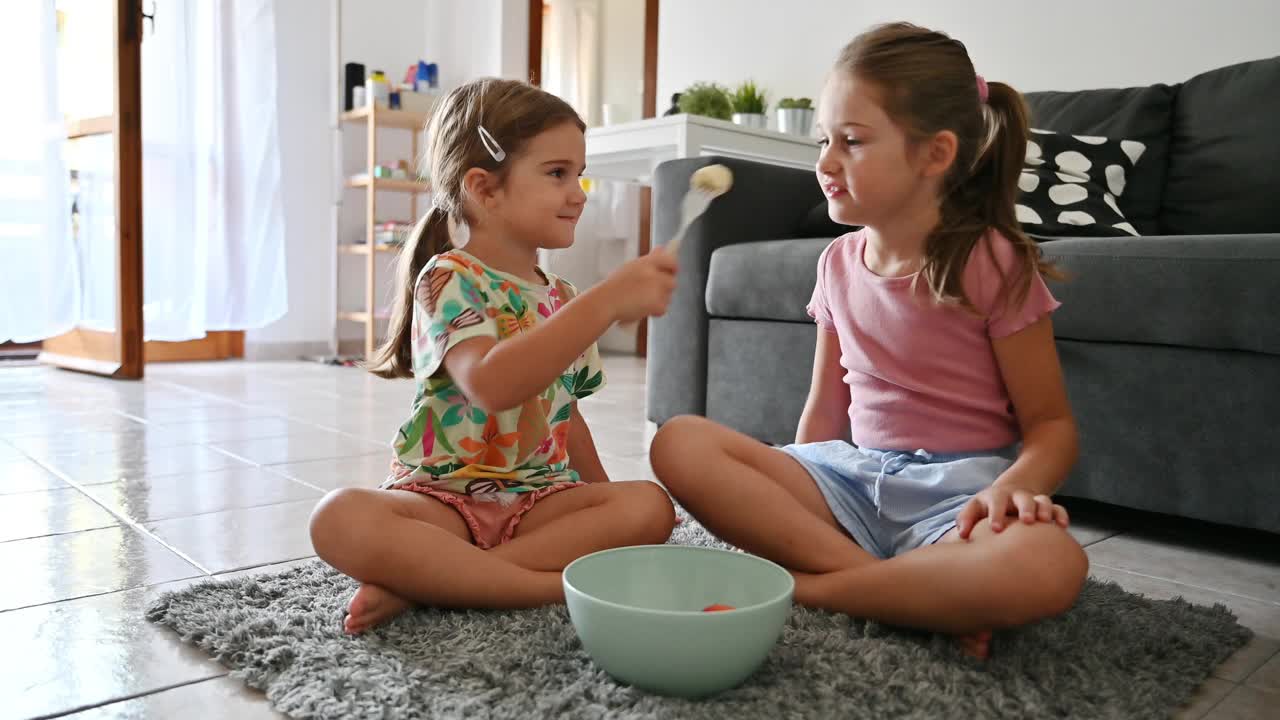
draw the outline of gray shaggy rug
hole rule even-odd
[[[991,659],[984,664],[963,657],[946,637],[902,630],[824,612],[796,608],[781,640],[762,668],[741,687],[700,703],[655,696],[622,686],[592,665],[578,641],[563,607],[513,612],[416,610],[358,638],[344,637],[338,629],[354,583],[318,561],[277,573],[230,581],[213,581],[162,596],[148,611],[148,618],[169,627],[234,671],[232,675],[265,692],[276,709],[296,718],[568,718],[675,719],[959,717],[1167,718],[1187,699],[1218,665],[1251,637],[1225,607],[1151,600],[1090,579],[1074,609],[1060,618],[995,635]],[[671,539],[674,543],[724,547],[697,524],[686,520]]]

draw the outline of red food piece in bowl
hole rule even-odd
[[[703,612],[714,612],[734,610],[737,609],[733,606],[716,603],[703,608]]]

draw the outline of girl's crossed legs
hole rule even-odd
[[[659,485],[644,481],[585,484],[540,498],[521,519],[511,540],[485,551],[472,544],[471,532],[457,510],[429,496],[411,491],[351,488],[332,491],[319,504],[311,517],[311,539],[319,557],[341,572],[363,583],[349,605],[344,630],[354,634],[396,615],[415,604],[461,608],[494,609],[534,607],[564,601],[560,570],[575,559],[598,550],[637,544],[664,543],[669,537],[675,522],[671,501]]]
[[[822,493],[802,465],[786,453],[700,417],[680,417],[662,426],[651,445],[651,462],[658,477],[678,501],[714,533],[727,542],[786,566],[796,577],[796,602],[898,625],[967,636],[966,650],[985,656],[985,640],[991,630],[1021,625],[1063,612],[1073,605],[1087,575],[1087,556],[1068,532],[1051,523],[1013,523],[997,534],[985,519],[975,528],[969,541],[960,541],[953,530],[939,542],[880,561],[855,543],[836,521]]]

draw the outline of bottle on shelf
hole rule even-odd
[[[390,97],[390,87],[384,72],[380,70],[374,70],[366,80],[366,100],[369,104],[379,106],[385,108],[389,107]]]

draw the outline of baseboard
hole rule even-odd
[[[305,356],[324,355],[333,353],[331,343],[323,341],[302,341],[298,342],[246,342],[244,358],[248,361],[267,361],[298,360]]]

